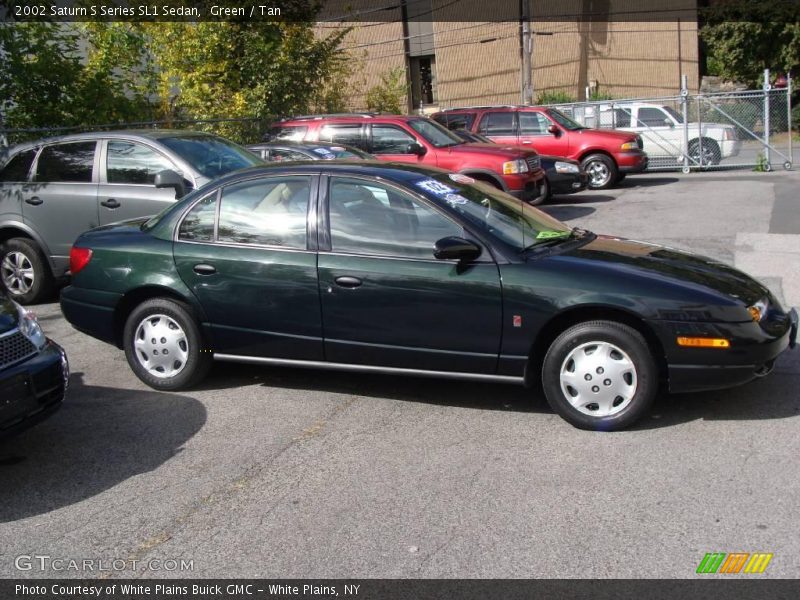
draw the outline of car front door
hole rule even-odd
[[[176,192],[174,188],[156,188],[154,182],[156,173],[165,170],[171,170],[180,173],[176,165],[160,152],[143,144],[126,140],[108,139],[101,153],[101,163],[104,167],[101,171],[100,182],[98,188],[99,217],[101,225],[134,218],[157,214],[167,205],[175,202]]]
[[[370,152],[381,160],[417,164],[427,164],[436,165],[436,151],[411,133],[395,125],[381,124],[371,125],[371,135]],[[412,145],[417,145],[425,149],[424,154],[418,154],[411,151]]]
[[[639,133],[643,140],[643,149],[650,157],[680,156],[682,153],[681,149],[682,141],[680,128],[676,128],[673,120],[665,111],[657,107],[638,107],[634,114],[632,131]]]
[[[174,247],[174,259],[180,276],[200,301],[213,333],[214,353],[244,356],[312,360],[323,360],[323,352],[316,251],[309,247],[308,219],[309,207],[314,206],[319,177],[307,175],[274,175],[233,183],[199,200],[180,222]]]
[[[434,242],[445,237],[466,235],[461,226],[414,194],[385,183],[356,177],[332,177],[321,188],[327,192],[320,213],[319,281],[325,341],[325,357],[330,362],[443,371],[455,371],[490,374],[496,372],[501,332],[501,289],[498,267],[485,249],[478,261],[466,265],[450,260],[436,260],[433,256]]]
[[[569,155],[569,134],[549,119],[545,114],[538,112],[522,112],[518,114],[519,119],[520,145],[534,148],[539,154],[565,157]],[[553,134],[550,130],[554,125],[557,129],[557,133]]]
[[[96,139],[47,145],[41,150],[34,168],[33,182],[23,194],[22,212],[24,222],[36,230],[48,246],[51,256],[64,260],[68,257],[71,245],[80,234],[98,225],[96,150],[99,143]]]

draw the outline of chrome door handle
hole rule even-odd
[[[349,276],[342,276],[335,278],[335,282],[338,286],[348,288],[354,288],[359,287],[363,283],[361,279],[355,277]]]
[[[216,273],[216,269],[213,265],[207,264],[198,264],[193,267],[194,272],[199,275],[211,275]]]

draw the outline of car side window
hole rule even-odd
[[[374,125],[372,128],[372,153],[377,155],[384,154],[409,154],[409,145],[417,142],[415,137],[399,128],[385,125]]]
[[[271,149],[269,156],[268,161],[273,162],[290,161],[309,160],[309,157],[300,152],[286,149]]]
[[[326,125],[321,128],[319,138],[319,142],[328,142],[354,146],[365,150],[365,145],[361,133],[361,124],[355,125]]]
[[[214,238],[214,227],[216,216],[216,204],[217,194],[213,193],[198,201],[184,217],[180,225],[178,235],[179,240],[185,241],[206,242],[212,242]]]
[[[631,127],[631,109],[623,108],[615,108],[613,112],[613,117],[614,119],[613,126],[618,128],[627,127]]]
[[[0,181],[9,182],[26,182],[28,179],[29,172],[36,154],[36,149],[31,149],[15,154],[0,171]]]
[[[296,249],[307,249],[307,213],[309,204],[311,187],[311,176],[287,176],[246,181],[226,187],[222,190],[217,239],[221,242],[277,246]]]
[[[48,182],[70,182],[91,183],[92,179],[95,150],[98,144],[94,141],[57,144],[43,147],[37,162],[35,181]]]
[[[424,259],[433,259],[433,250],[435,242],[443,237],[463,235],[463,228],[417,198],[386,185],[354,178],[343,178],[335,177],[331,179],[329,193],[329,216],[332,251],[357,254]]]
[[[307,132],[308,127],[302,126],[276,126],[269,129],[269,139],[299,141],[303,139]]]
[[[486,112],[482,118],[480,124],[479,132],[485,135],[492,136],[515,135],[514,118],[514,112]]]
[[[638,111],[638,117],[639,125],[651,127],[658,126],[665,126],[665,120],[669,120],[665,112],[658,108],[642,107]]]
[[[552,123],[542,114],[534,112],[520,112],[519,115],[520,135],[544,135],[549,134],[548,129]]]
[[[107,182],[117,184],[132,184],[153,185],[158,172],[169,169],[177,172],[175,165],[161,154],[143,145],[126,141],[110,140],[107,145],[107,157],[106,162]]]
[[[443,113],[433,117],[436,121],[445,126],[451,130],[457,130],[461,129],[470,130],[475,118],[475,113],[461,113],[455,114]]]

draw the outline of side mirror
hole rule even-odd
[[[413,142],[408,145],[407,150],[407,154],[414,154],[418,156],[423,156],[427,152],[426,148],[417,142]]]
[[[434,246],[434,258],[441,260],[456,260],[468,262],[474,260],[480,256],[481,252],[481,248],[475,243],[460,237],[451,236],[443,238],[437,241]]]
[[[550,125],[548,128],[548,132],[558,137],[561,134],[561,130],[555,125]]]
[[[176,198],[180,198],[185,195],[186,190],[183,178],[176,172],[170,169],[167,169],[156,173],[154,183],[156,188],[167,188],[171,187],[175,189]]]
[[[672,128],[674,128],[675,124],[674,123],[671,119],[667,118],[668,119],[664,119],[664,124],[669,127]]]

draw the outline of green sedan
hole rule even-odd
[[[179,390],[196,384],[205,376],[213,359],[263,364],[483,380],[542,386],[552,408],[576,427],[609,431],[630,425],[645,414],[660,390],[695,391],[738,385],[769,373],[778,355],[796,342],[797,311],[784,309],[765,286],[729,266],[673,249],[576,230],[493,188],[462,175],[408,165],[366,162],[336,164],[321,161],[252,168],[229,174],[192,193],[157,216],[94,229],[78,238],[69,256],[73,283],[62,292],[63,315],[78,329],[123,349],[136,376],[157,390]]]

